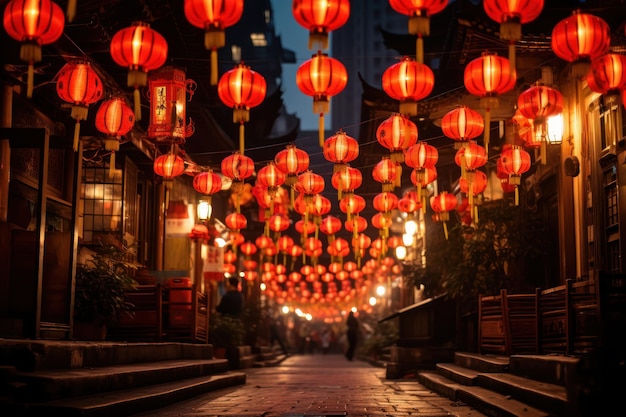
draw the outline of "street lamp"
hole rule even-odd
[[[212,213],[212,205],[206,200],[199,200],[197,207],[197,216],[199,221],[204,222],[208,221],[211,217]]]

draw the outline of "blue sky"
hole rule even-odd
[[[318,115],[313,113],[313,99],[300,91],[296,84],[296,73],[299,66],[313,55],[314,51],[308,49],[308,30],[298,24],[293,17],[291,10],[292,0],[271,0],[274,16],[276,32],[280,37],[284,48],[294,51],[296,55],[297,64],[283,64],[283,97],[287,111],[292,114],[295,113],[301,120],[301,129],[306,130],[317,130],[318,126]],[[325,115],[325,126],[330,127],[330,114]]]

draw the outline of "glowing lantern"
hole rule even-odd
[[[462,168],[462,176],[471,182],[472,180],[472,174],[476,169],[485,165],[487,161],[487,154],[485,148],[479,145],[474,142],[470,142],[468,145],[457,150],[455,157],[455,163]]]
[[[293,246],[294,242],[292,238],[289,236],[281,236],[276,242],[276,246],[279,251],[286,253],[291,246]]]
[[[544,4],[544,0],[485,0],[483,3],[484,10],[489,17],[500,24],[500,38],[509,41],[509,61],[512,68],[515,68],[515,42],[521,40],[522,36],[521,25],[532,21],[536,19],[542,11]]]
[[[598,58],[594,59],[591,63],[591,69],[586,79],[590,89],[601,94],[608,95],[616,95],[626,88],[626,56],[620,54],[608,53]]]
[[[418,109],[417,102],[426,97],[432,92],[434,85],[434,75],[432,71],[428,66],[409,57],[403,57],[401,61],[391,66],[385,70],[382,76],[382,86],[384,91],[392,98],[399,101],[399,112],[404,115],[415,116],[418,114]]]
[[[529,170],[531,165],[530,156],[526,151],[519,147],[515,146],[511,146],[503,150],[500,156],[501,166],[503,172],[508,175],[508,183],[516,186],[515,193],[515,203],[518,204],[518,192],[517,187],[521,182],[521,175]]]
[[[441,122],[441,128],[444,135],[449,138],[455,140],[455,147],[460,147],[479,136],[483,133],[485,125],[482,117],[480,113],[466,106],[459,106],[444,115]]]
[[[185,71],[169,66],[152,72],[148,78],[148,95],[150,99],[150,121],[147,132],[148,137],[157,141],[168,141],[176,143],[182,143],[194,132],[191,123],[186,124],[186,104],[188,95],[190,100],[194,93],[196,86],[195,80],[186,79]]]
[[[366,204],[365,199],[361,196],[355,194],[351,194],[343,197],[340,201],[339,205],[342,212],[347,214],[348,220],[351,220],[353,215],[360,213],[364,209]]]
[[[409,16],[408,29],[409,33],[413,35],[417,35],[416,52],[416,58],[418,62],[423,63],[423,37],[430,36],[430,16],[440,12],[448,5],[448,0],[389,0],[390,6],[396,11],[402,14]]]
[[[405,116],[398,114],[393,114],[378,126],[376,133],[377,141],[384,147],[390,150],[390,159],[395,165],[396,173],[395,178],[396,186],[400,186],[401,182],[402,169],[400,164],[404,161],[404,150],[416,144],[418,137],[418,133],[417,126]]]
[[[337,134],[329,137],[323,144],[323,155],[326,160],[334,163],[333,172],[343,171],[348,163],[356,159],[359,154],[359,144],[355,139],[340,130]]]
[[[240,123],[239,130],[239,151],[243,156],[245,145],[245,132],[244,123],[249,121],[249,114],[250,108],[255,107],[261,104],[265,98],[267,86],[264,77],[241,62],[232,69],[224,74],[220,79],[218,85],[218,95],[221,101],[227,106],[233,108],[233,123]]]
[[[563,106],[563,99],[561,93],[556,89],[543,85],[538,84],[529,88],[520,94],[517,102],[519,113],[523,116],[533,121],[533,129],[535,140],[540,142],[542,163],[545,164],[546,155],[545,148],[547,140],[547,118],[554,115],[561,113]]]
[[[298,69],[296,75],[296,82],[300,90],[306,95],[313,97],[313,112],[319,114],[319,145],[324,148],[324,114],[329,112],[329,98],[338,94],[346,87],[348,78],[346,68],[340,61],[318,51],[312,58],[304,62]]]
[[[255,168],[254,163],[252,159],[238,152],[235,152],[222,160],[221,165],[221,171],[223,175],[229,178],[233,181],[232,187],[231,187],[235,196],[235,203],[236,209],[239,213],[240,207],[240,203],[239,196],[241,191],[242,191],[244,180],[252,176]]]
[[[475,213],[475,195],[482,193],[486,189],[488,181],[486,174],[480,170],[476,170],[471,181],[467,179],[461,178],[459,180],[459,188],[461,192],[468,194],[468,202],[470,213],[470,218],[474,219],[478,219],[477,210]]]
[[[356,234],[363,232],[367,228],[368,224],[367,220],[363,217],[356,215],[350,221],[346,221],[344,224],[345,229],[349,232]]]
[[[392,162],[390,158],[383,156],[380,162],[378,162],[372,171],[372,175],[374,180],[382,184],[382,191],[384,192],[393,191],[396,179],[397,173],[396,167],[396,163]]]
[[[449,220],[449,212],[455,209],[458,203],[456,196],[445,191],[443,191],[436,196],[432,196],[430,200],[430,204],[432,209],[437,215],[438,220],[443,222],[445,236],[446,240],[448,239],[447,220]]]
[[[205,30],[204,45],[206,49],[211,51],[211,73],[210,82],[212,86],[217,84],[217,75],[218,71],[217,66],[217,50],[225,45],[225,35],[224,30],[228,27],[232,26],[240,20],[243,12],[244,0],[238,0],[209,1],[203,0],[185,0],[184,7],[184,11],[186,18],[191,25]]]
[[[292,13],[295,19],[300,25],[309,30],[308,49],[328,49],[328,33],[337,29],[346,23],[350,14],[350,0],[329,0],[325,1],[311,0],[293,0],[292,5]]]
[[[330,244],[334,240],[334,236],[341,228],[341,222],[336,216],[328,215],[322,219],[319,228],[324,234],[328,235],[328,241]]]
[[[522,142],[524,142],[527,147],[533,148],[537,148],[542,144],[537,139],[533,132],[533,128],[531,120],[524,116],[520,113],[519,109],[517,109],[511,120],[513,124],[515,124],[517,128],[517,134]]]
[[[147,73],[160,67],[164,64],[167,58],[168,50],[168,46],[164,37],[149,27],[148,23],[138,22],[115,33],[111,41],[110,49],[110,53],[113,59],[118,65],[128,68],[127,86],[134,88],[134,104],[135,116],[137,120],[141,120],[141,108],[139,87],[147,86]]]
[[[497,108],[499,104],[498,96],[512,90],[516,82],[516,72],[510,68],[508,60],[493,53],[484,52],[480,57],[473,60],[464,68],[464,84],[469,93],[480,97],[480,106],[485,109],[484,129],[484,147],[489,150],[490,128],[491,119],[490,114],[490,108]]]
[[[317,228],[314,222],[310,221],[298,220],[295,225],[295,230],[299,233],[306,237],[308,235],[313,233],[316,229]]]
[[[71,117],[76,121],[74,133],[73,148],[75,152],[78,148],[78,143],[80,132],[80,120],[87,120],[88,106],[96,102],[101,99],[103,92],[103,86],[100,78],[88,62],[78,62],[76,63],[69,63],[64,66],[57,75],[56,91],[60,98],[65,101],[72,104]]]
[[[153,165],[154,173],[162,177],[164,181],[172,181],[176,177],[182,175],[184,171],[184,160],[180,157],[172,153],[167,153],[169,154],[162,155],[155,159]]]
[[[373,207],[380,212],[389,212],[397,207],[398,201],[398,197],[394,193],[388,192],[383,192],[376,195],[373,200]]]
[[[421,208],[421,199],[415,191],[408,191],[404,193],[403,197],[398,200],[398,210],[404,213],[412,213],[416,211]]]
[[[342,171],[338,171],[334,173],[331,178],[331,183],[334,188],[338,190],[338,199],[340,200],[345,193],[352,193],[358,188],[362,185],[362,174],[360,170],[348,166]]]
[[[211,204],[211,196],[221,191],[222,187],[222,181],[220,176],[211,170],[207,170],[209,171],[201,172],[195,175],[192,183],[195,190],[204,196],[205,196],[209,204]]]
[[[240,249],[243,254],[247,256],[250,256],[254,254],[258,251],[258,249],[255,244],[249,241],[247,241],[240,245]]]
[[[272,199],[273,199],[278,189],[285,181],[286,176],[281,170],[280,171],[272,160],[265,166],[260,169],[257,174],[257,182],[262,186],[267,187],[268,193]]]
[[[437,148],[419,140],[416,144],[410,147],[405,150],[405,162],[407,166],[414,168],[411,174],[411,178],[413,182],[417,187],[417,193],[421,200],[422,191],[421,190],[423,181],[421,179],[425,174],[426,170],[433,169],[438,160],[438,153]],[[427,184],[433,181],[431,181],[426,183]]]
[[[274,244],[273,240],[265,235],[260,235],[262,236],[257,237],[255,241],[256,246],[260,249],[264,249]]]
[[[272,216],[268,221],[270,230],[276,233],[279,233],[287,229],[290,225],[290,221],[288,217],[282,214],[276,214]]]
[[[321,193],[324,189],[325,185],[324,178],[320,175],[308,170],[298,176],[295,186],[296,191],[304,194],[305,201],[312,195]]]
[[[135,122],[134,112],[122,98],[113,98],[103,102],[97,110],[95,118],[95,125],[98,130],[107,136],[104,140],[104,148],[111,152],[109,164],[109,177],[113,179],[115,167],[115,154],[119,149],[121,137],[131,131]]]
[[[247,218],[243,214],[234,212],[236,213],[229,213],[225,218],[225,222],[226,226],[233,230],[238,231],[247,227]]]
[[[294,145],[287,145],[286,148],[277,153],[274,159],[277,168],[286,175],[285,185],[292,186],[295,184],[298,175],[308,169],[310,161],[309,155],[306,151],[299,149]]]
[[[551,45],[553,52],[560,58],[568,62],[572,63],[572,75],[580,78],[584,77],[588,74],[590,67],[590,62],[609,52],[610,42],[610,27],[604,20],[596,16],[575,10],[571,16],[562,20],[556,24],[552,30]]]
[[[410,178],[412,183],[416,186],[417,190],[417,194],[422,200],[422,209],[425,210],[425,194],[423,190],[427,185],[431,183],[437,179],[437,171],[435,167],[430,167],[422,170],[414,169],[411,174]]]
[[[42,45],[54,43],[62,35],[65,23],[65,17],[61,8],[54,2],[50,0],[12,0],[7,3],[4,11],[3,20],[4,27],[8,35],[22,44],[20,48],[20,59],[28,64],[27,83],[27,97],[32,98],[34,79],[34,64],[42,60]]]

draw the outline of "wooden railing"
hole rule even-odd
[[[569,280],[564,285],[542,290],[538,288],[534,294],[508,294],[505,289],[495,296],[479,296],[478,347],[481,353],[509,355],[514,354],[548,354],[579,355],[587,353],[597,345],[603,320],[614,319],[625,320],[624,307],[626,303],[626,278],[622,276],[613,276],[606,275],[577,281]]]
[[[132,316],[125,316],[109,327],[108,338],[112,340],[147,341],[187,341],[199,343],[208,343],[208,298],[206,294],[198,291],[196,285],[176,287],[157,285],[139,285],[137,289],[126,294],[128,301],[134,305]]]

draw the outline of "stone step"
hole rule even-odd
[[[489,354],[485,355],[467,352],[455,352],[454,357],[454,363],[469,369],[481,372],[507,372],[509,369],[509,357]]]
[[[426,387],[439,394],[447,397],[454,401],[461,401],[480,412],[493,417],[510,417],[514,416],[535,417],[549,417],[553,416],[550,412],[533,407],[508,395],[504,395],[494,391],[478,386],[467,386],[451,380],[434,371],[423,371],[418,374],[418,381]]]
[[[18,401],[32,401],[32,397],[42,401],[106,392],[113,390],[122,390],[179,380],[202,377],[228,372],[228,361],[224,359],[204,359],[202,360],[170,360],[147,363],[140,363],[108,366],[104,367],[26,372],[18,372],[12,377],[13,381],[25,384],[17,397]]]
[[[111,416],[122,417],[145,412],[192,398],[207,392],[246,383],[246,374],[242,372],[232,372],[208,376],[204,376],[128,389],[112,391],[92,395],[67,398],[44,402],[15,404],[5,408],[9,415],[32,417],[46,415],[62,415],[66,417],[102,417]]]

